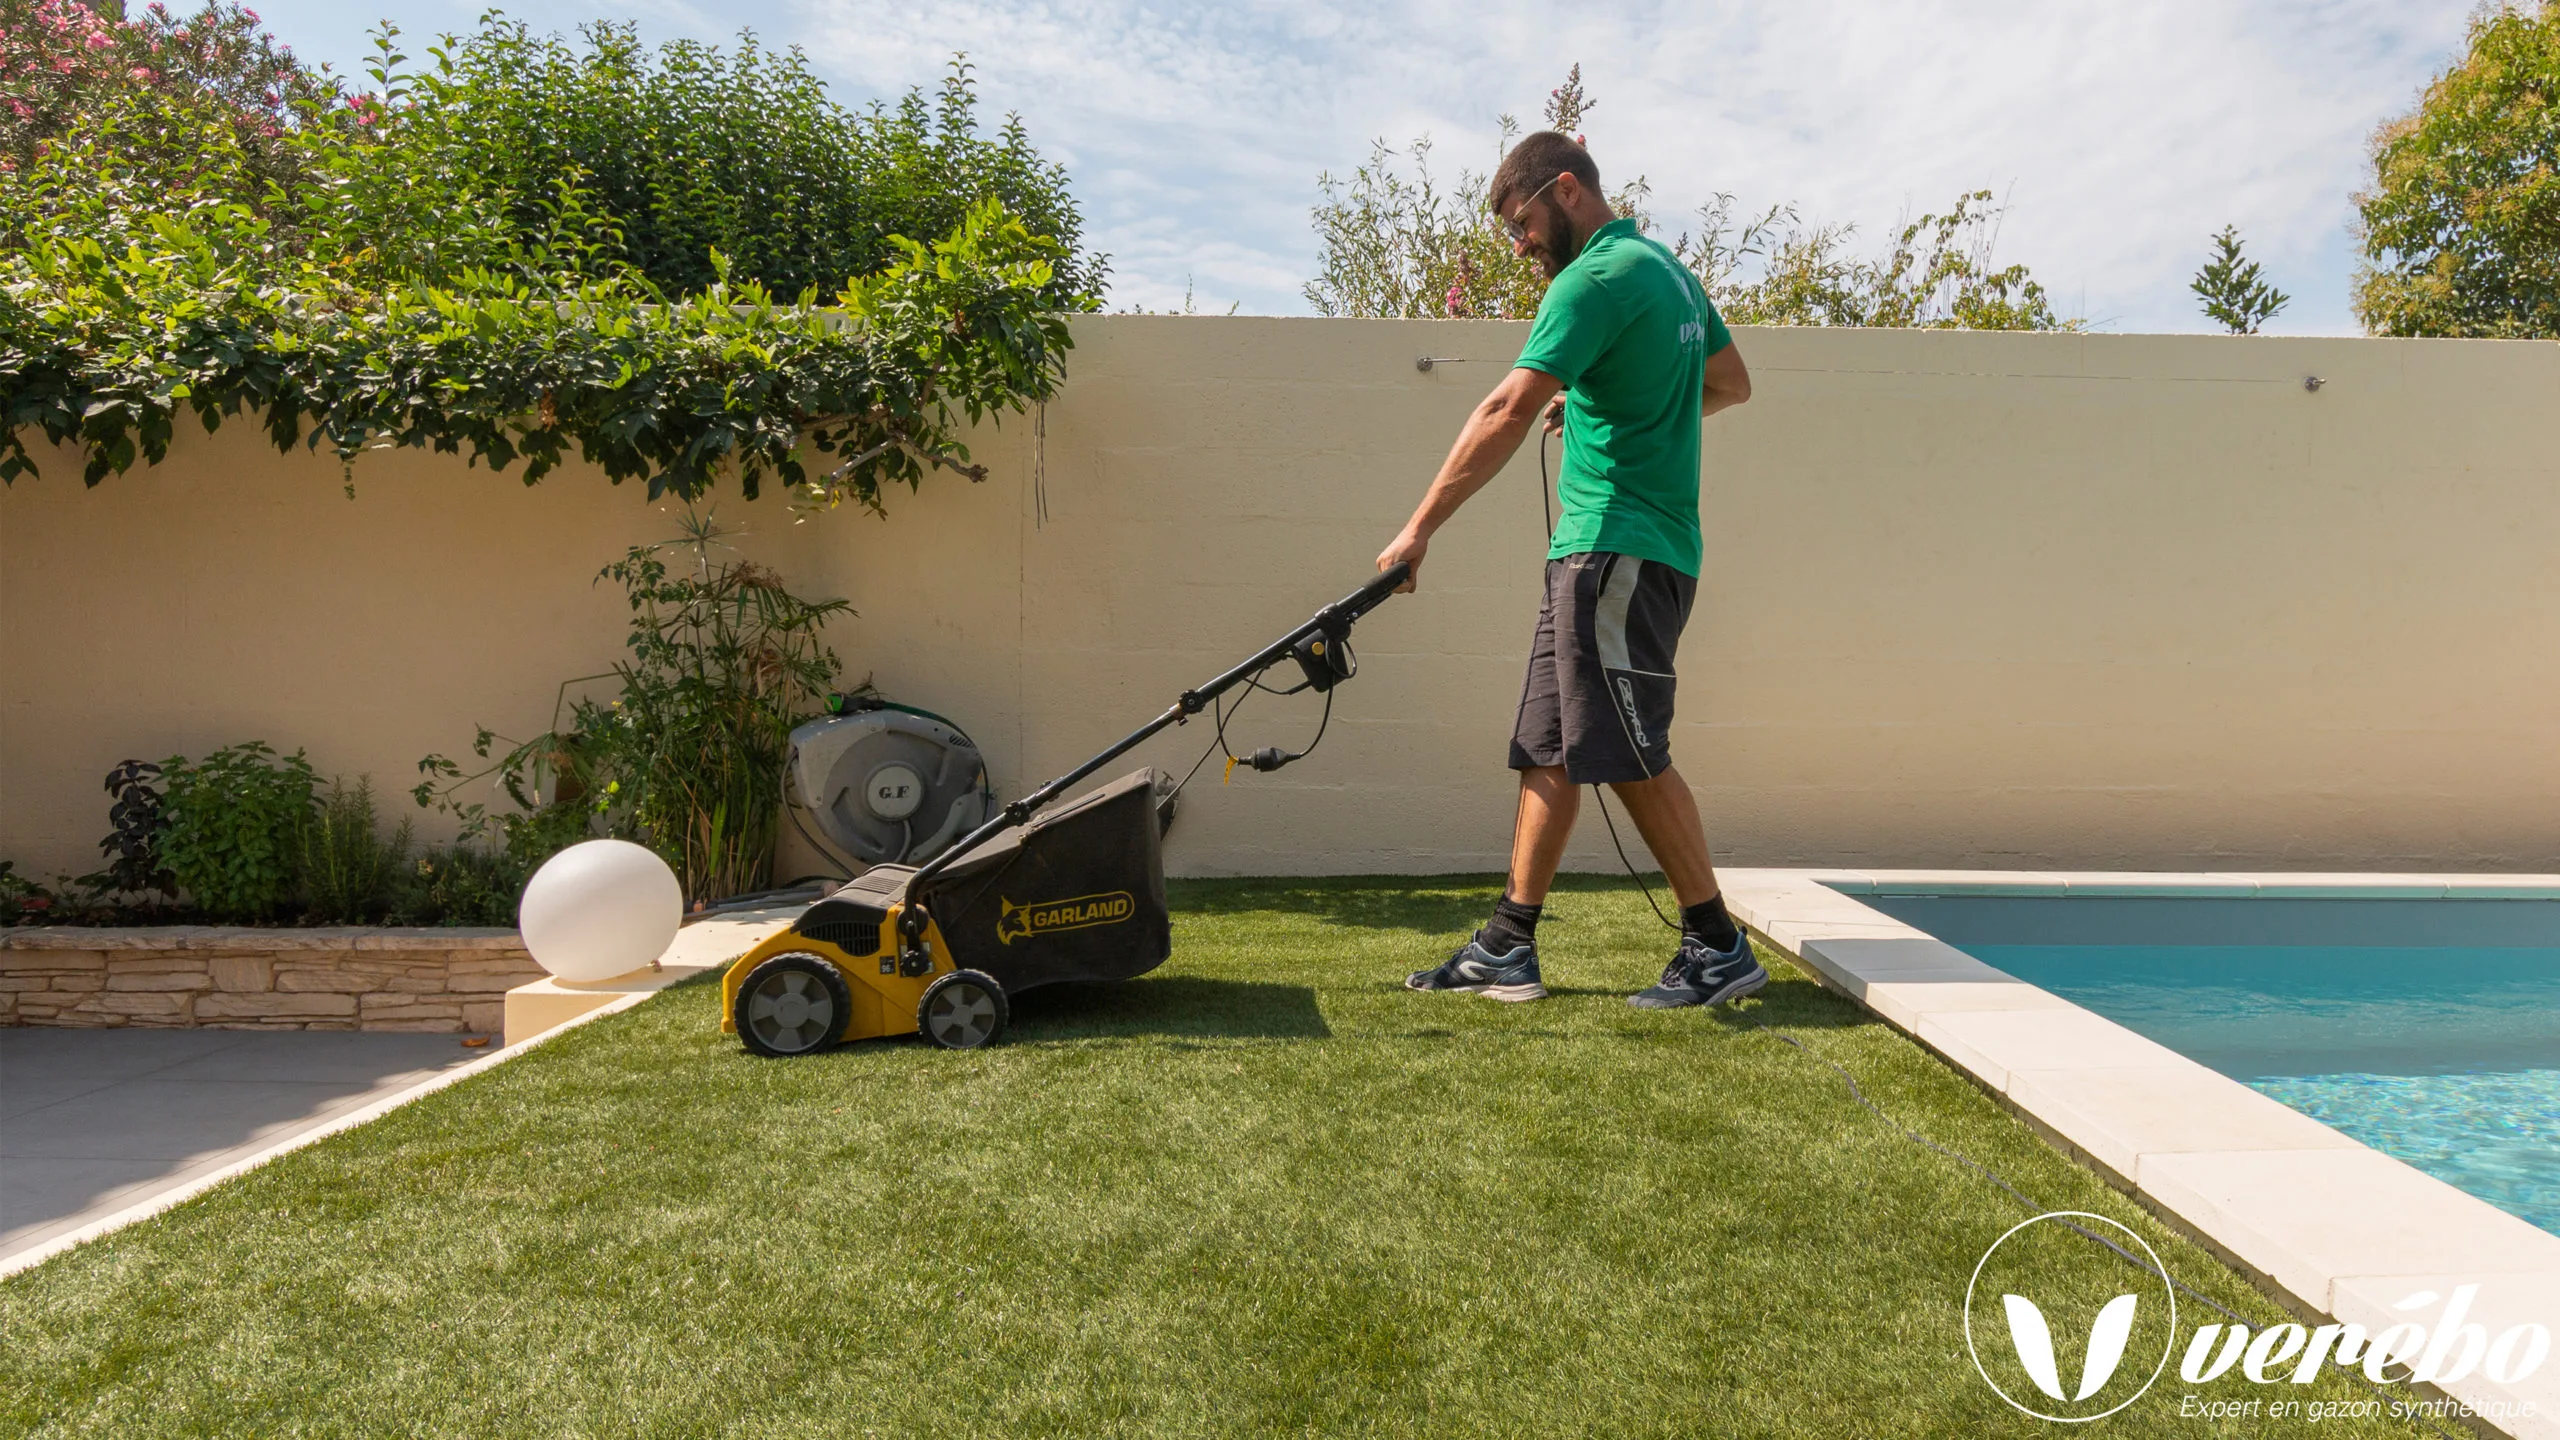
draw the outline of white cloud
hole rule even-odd
[[[540,28],[566,28],[596,12],[636,16],[646,36],[715,38],[748,24],[770,41],[798,41],[849,104],[936,81],[951,51],[968,50],[992,111],[1020,110],[1043,147],[1069,164],[1095,246],[1114,254],[1114,305],[1176,306],[1189,279],[1205,309],[1295,313],[1316,253],[1308,218],[1318,171],[1348,172],[1375,137],[1435,136],[1442,173],[1489,166],[1498,113],[1534,123],[1547,91],[1577,59],[1599,104],[1586,127],[1605,174],[1645,173],[1669,229],[1717,189],[1747,206],[1794,200],[1808,218],[1855,221],[1870,245],[1896,220],[1985,186],[2009,199],[2001,256],[2028,262],[2064,306],[2123,330],[2205,328],[2185,287],[2216,229],[2233,222],[2295,303],[2273,330],[2350,332],[2351,204],[2373,126],[2404,109],[2459,43],[2471,0],[1902,0],[1797,0],[1790,4],[1415,0],[1392,8],[1330,0],[1179,5],[1155,0],[870,0],[713,7],[691,0],[532,0],[516,8]],[[310,54],[353,55],[355,25],[325,0],[275,0],[268,16]],[[480,0],[408,0],[389,9],[415,32],[458,27]]]

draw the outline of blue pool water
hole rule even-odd
[[[2560,1234],[2560,901],[2183,900],[2058,897],[1859,897],[2022,979],[2064,996],[2533,1223]]]

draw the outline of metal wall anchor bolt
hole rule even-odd
[[[2306,391],[2315,393],[2321,389],[2326,382],[2325,378],[2317,375],[2305,376],[2303,387]]]
[[[1436,364],[1465,363],[1464,357],[1433,357],[1425,355],[1416,358],[1415,367],[1419,372],[1429,373]]]

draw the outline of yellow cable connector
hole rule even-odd
[[[1222,785],[1230,783],[1232,778],[1232,773],[1238,762],[1238,758],[1231,754],[1227,757],[1222,780]]]

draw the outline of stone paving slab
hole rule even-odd
[[[2008,1091],[2012,1074],[2021,1070],[2046,1071],[2064,1067],[2176,1069],[2185,1057],[2104,1018],[2067,1002],[2061,1007],[2003,1010],[1932,1010],[1921,1013],[1910,1032],[2000,1092]]]
[[[1938,940],[1907,928],[1900,937],[1863,933],[1838,938],[1818,929],[1807,933],[1795,953],[1845,992],[1863,1000],[1870,985],[1895,982],[1910,984],[1933,982],[1974,984],[2015,983],[2015,978]],[[1779,933],[1763,930],[1784,947]]]
[[[2227,1078],[2190,1060],[2178,1066],[2098,1067],[2012,1071],[2006,1095],[2019,1106],[2127,1182],[2134,1179],[2144,1156],[2197,1151],[2361,1148],[2352,1138],[2245,1086],[2235,1094]]]
[[[2303,1301],[2326,1311],[2334,1302],[2333,1285],[2344,1276],[2462,1272],[2476,1280],[2516,1271],[2522,1259],[2560,1259],[2560,1239],[2380,1152],[2356,1145],[2323,1150],[2199,1151],[2143,1155],[2137,1178],[2145,1191]]]
[[[1984,1011],[2060,1010],[2074,1007],[2067,1001],[2019,980],[1925,979],[1901,980],[1869,979],[1860,998],[1867,1006],[1904,1029],[1913,1029],[1924,1015]]]
[[[463,1047],[453,1035],[155,1029],[86,1029],[0,1028],[0,1261],[73,1230],[488,1052]]]

